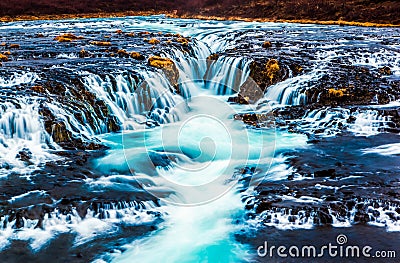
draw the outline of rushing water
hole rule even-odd
[[[95,196],[109,192],[126,193],[141,193],[142,188],[155,197],[158,202],[127,202],[120,200],[104,204],[99,208],[86,208],[89,213],[83,218],[74,207],[70,213],[56,210],[45,215],[40,229],[38,220],[23,219],[23,230],[19,232],[13,230],[18,220],[11,216],[1,217],[4,230],[0,236],[0,248],[10,246],[10,240],[28,240],[33,251],[39,250],[57,234],[72,232],[77,235],[73,242],[78,246],[95,238],[116,231],[116,224],[139,225],[155,221],[160,213],[164,220],[157,230],[124,245],[124,252],[117,250],[108,255],[98,255],[99,260],[118,262],[250,262],[255,254],[251,247],[238,241],[236,234],[246,227],[243,197],[252,195],[254,188],[262,182],[273,182],[285,179],[293,172],[287,165],[285,152],[307,148],[307,136],[300,133],[289,133],[284,129],[276,129],[273,122],[261,129],[247,126],[234,118],[235,114],[256,112],[272,118],[271,110],[287,106],[305,105],[310,102],[308,91],[316,87],[327,75],[343,67],[335,64],[338,57],[353,66],[367,66],[373,69],[390,65],[393,74],[389,79],[399,79],[398,42],[382,44],[379,34],[395,35],[395,29],[391,32],[373,28],[368,29],[273,23],[229,22],[170,19],[161,16],[100,19],[18,22],[0,25],[0,29],[9,32],[12,41],[16,37],[45,32],[51,41],[45,40],[37,50],[51,50],[58,54],[49,60],[46,53],[38,55],[29,40],[21,40],[21,46],[28,46],[18,57],[22,62],[27,56],[35,66],[30,70],[10,73],[19,62],[15,60],[0,74],[0,83],[2,103],[0,110],[0,172],[5,178],[11,174],[31,175],[49,161],[64,160],[54,153],[62,149],[49,134],[42,112],[46,109],[74,136],[88,140],[98,140],[110,147],[105,156],[96,159],[90,169],[101,172],[102,177],[84,178],[82,189]],[[79,49],[72,44],[66,48],[53,47],[53,37],[67,31],[96,39],[97,35],[114,33],[117,28],[127,32],[176,33],[193,38],[186,49],[175,46],[155,49],[156,54],[173,59],[179,73],[179,93],[175,92],[164,72],[150,68],[146,65],[126,60],[122,62],[108,58],[83,61],[78,57]],[[345,126],[352,135],[373,136],[390,127],[391,117],[381,115],[380,108],[396,106],[396,96],[389,96],[390,104],[369,109],[356,109],[337,107],[316,108],[308,111],[297,120],[303,133],[335,137]],[[229,97],[237,94],[241,85],[250,78],[251,64],[259,56],[273,57],[278,54],[288,58],[298,59],[305,64],[306,70],[295,77],[290,67],[285,67],[285,79],[268,87],[261,99],[252,105],[244,105],[227,103]],[[36,68],[52,73],[64,88],[62,97],[77,96],[72,83],[78,83],[106,106],[106,110],[96,111],[96,107],[84,103],[69,105],[51,95],[24,96],[14,91],[19,87],[33,85],[47,77],[44,73],[35,73]],[[5,202],[13,205],[28,197],[46,201],[51,198],[45,190],[38,189],[25,193],[17,194]],[[398,143],[387,143],[381,146],[363,149],[361,154],[397,155],[399,147]],[[279,51],[262,50],[258,39],[270,36],[280,44]],[[115,42],[128,49],[136,50],[142,48],[141,38],[127,44],[120,38],[115,37]],[[121,133],[110,133],[109,116],[115,117]],[[278,216],[283,229],[294,227],[286,215]],[[15,156],[27,151],[33,156],[28,164]],[[308,219],[298,228],[313,228],[312,220]],[[223,54],[214,60],[206,60],[213,53]],[[319,202],[319,199],[303,198],[304,202]],[[155,48],[150,46],[139,51],[150,52]],[[69,76],[77,77],[78,82],[70,81]],[[250,175],[240,170],[253,169]],[[89,44],[82,44],[82,48],[90,48]],[[242,54],[235,54],[236,50],[241,50]],[[342,225],[335,221],[333,225]]]

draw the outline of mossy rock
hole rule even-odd
[[[71,33],[64,33],[66,34],[62,34],[54,38],[54,40],[57,40],[59,42],[70,42],[74,41],[85,38],[81,36],[77,36]]]
[[[90,44],[98,46],[103,46],[107,47],[112,45],[111,42],[105,41],[93,41],[91,42],[90,43]]]
[[[0,61],[7,62],[8,61],[8,57],[7,56],[0,53]]]
[[[173,87],[175,87],[176,92],[179,94],[180,92],[179,88],[178,88],[179,72],[174,62],[169,58],[162,57],[158,56],[153,56],[148,59],[148,63],[150,66],[158,68],[163,70],[166,76],[170,82]]]
[[[130,55],[131,58],[138,60],[144,60],[145,58],[141,53],[137,52],[131,52]]]

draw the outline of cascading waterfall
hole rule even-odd
[[[136,82],[128,75],[109,75],[104,80],[99,76],[95,74],[89,74],[84,77],[84,83],[87,89],[95,93],[100,99],[104,100],[111,109],[112,112],[122,124],[130,120],[138,120],[142,119],[140,116],[153,109],[161,109],[172,108],[183,102],[180,96],[169,91],[171,86],[165,76],[160,72],[143,71],[141,74],[142,81]],[[165,111],[163,113],[155,111],[149,116],[154,120],[160,123],[167,123],[179,118],[179,112],[170,111],[167,115]]]
[[[266,93],[265,98],[260,101],[261,105],[265,100],[269,101],[273,104],[279,104],[276,106],[291,105],[302,105],[306,104],[307,99],[306,94],[307,89],[311,88],[315,84],[321,79],[327,70],[330,61],[337,58],[337,53],[330,51],[317,51],[315,55],[318,62],[313,65],[310,71],[295,77],[291,77],[283,81],[269,87]]]
[[[24,167],[27,164],[18,157],[21,151],[31,157],[28,165],[38,165],[49,159],[57,159],[55,156],[47,152],[50,148],[56,148],[57,146],[52,140],[48,133],[44,130],[44,125],[38,111],[39,106],[39,102],[34,99],[31,101],[23,100],[19,100],[17,106],[10,102],[3,103],[0,108],[0,174],[4,172],[5,174],[9,173],[8,169],[15,167],[20,168]]]
[[[388,128],[388,124],[391,120],[390,116],[384,116],[375,110],[368,110],[364,111],[358,111],[354,114],[355,118],[355,123],[350,126],[350,130],[356,134],[356,135],[369,136],[378,134],[383,128]]]
[[[232,95],[238,92],[241,85],[243,84],[250,74],[249,65],[251,61],[242,57],[222,57],[215,61],[211,61],[211,63],[204,77],[206,83],[205,87],[213,93],[211,94],[220,95]]]
[[[19,73],[15,73],[11,76],[7,78],[4,78],[0,77],[0,87],[5,88],[10,88],[19,85],[32,83],[36,81],[39,77],[36,73],[28,72],[20,74]]]
[[[318,80],[320,78],[319,71],[309,72],[307,75],[302,75],[290,78],[284,81],[278,83],[268,88],[266,93],[265,98],[260,101],[260,104],[263,104],[265,100],[277,105],[275,106],[290,105],[302,105],[306,104],[306,94],[305,96],[306,87],[309,82]]]

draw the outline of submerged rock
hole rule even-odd
[[[16,157],[17,158],[29,165],[32,164],[33,164],[31,160],[32,158],[32,152],[27,148],[25,148],[20,151],[19,152]]]
[[[219,59],[218,58],[221,56],[219,54],[215,53],[212,54],[207,57],[207,60],[215,61]]]
[[[152,39],[147,40],[148,43],[154,45],[161,43],[159,42],[161,41],[155,38],[150,38]]]
[[[379,73],[383,75],[392,75],[392,73],[390,67],[386,66],[385,67],[379,68]]]

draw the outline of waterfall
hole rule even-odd
[[[302,105],[306,104],[306,97],[305,93],[308,82],[318,79],[318,76],[311,74],[302,75],[290,78],[284,81],[278,83],[268,88],[267,93],[266,91],[265,99],[273,103],[277,103],[280,105]]]
[[[389,127],[388,124],[391,120],[391,117],[387,116],[384,116],[375,110],[367,110],[365,111],[359,111],[355,112],[354,117],[355,115],[355,120],[354,124],[350,125],[350,131],[354,132],[357,135],[361,135],[368,136],[375,135],[379,133],[384,129]]]
[[[7,33],[4,39],[44,32],[37,53],[28,51],[36,48],[38,41],[24,41],[1,70],[0,84],[2,104],[0,108],[0,178],[4,174],[31,175],[31,171],[46,162],[59,158],[50,153],[63,150],[51,139],[57,123],[74,138],[85,140],[98,139],[109,148],[104,155],[83,165],[84,172],[75,174],[76,165],[67,163],[55,178],[61,183],[70,179],[68,170],[74,177],[64,199],[71,198],[68,211],[63,210],[62,201],[43,190],[32,190],[5,200],[14,214],[5,212],[0,218],[0,251],[19,239],[26,241],[35,253],[60,234],[75,235],[74,244],[78,249],[85,244],[95,249],[89,241],[114,239],[106,250],[108,261],[131,262],[138,259],[149,262],[235,262],[248,261],[254,249],[238,241],[235,235],[248,226],[243,200],[255,205],[254,188],[259,182],[284,181],[297,172],[287,154],[309,145],[305,134],[310,133],[332,136],[344,130],[357,135],[373,135],[393,125],[391,118],[383,115],[381,111],[364,108],[328,108],[312,110],[295,120],[289,120],[291,127],[298,127],[303,133],[289,133],[284,129],[276,131],[274,127],[250,128],[232,117],[239,113],[254,112],[249,105],[227,103],[228,96],[236,93],[249,77],[251,60],[276,58],[285,63],[298,62],[304,69],[300,75],[291,74],[289,65],[285,65],[286,80],[268,87],[263,98],[258,101],[256,114],[270,112],[270,103],[276,107],[307,104],[307,91],[322,83],[324,75],[346,68],[341,66],[376,63],[376,67],[389,65],[397,78],[399,61],[394,45],[392,50],[378,48],[374,54],[357,56],[363,52],[358,50],[348,58],[343,44],[336,44],[349,34],[327,26],[210,21],[171,19],[160,16],[148,17],[103,18],[60,21],[17,22],[0,26]],[[272,226],[311,228],[318,216],[315,211],[281,208],[255,215],[254,221]],[[160,56],[172,59],[179,73],[179,80],[171,79],[163,70],[148,65],[147,60],[137,60],[122,54],[114,55],[122,49],[138,52],[145,58]],[[112,235],[142,224],[151,231],[157,229],[148,235],[117,239]],[[393,155],[399,152],[399,144],[387,144],[370,149],[364,149],[365,154]],[[386,213],[399,210],[397,204],[381,210],[374,223],[399,229]],[[84,36],[83,42],[56,43],[52,36],[66,31]],[[282,202],[299,202],[302,208],[315,202],[318,206],[322,199],[303,196],[298,198],[289,194],[282,197]],[[89,44],[93,38],[106,37],[112,43],[110,47],[96,47]],[[154,195],[155,202],[121,201],[124,197],[150,199],[145,190]],[[142,38],[141,31],[161,40],[152,47]],[[39,219],[31,220],[28,213],[39,207],[44,209]],[[190,41],[182,43],[174,41],[177,33],[187,36]],[[333,44],[328,47],[320,35],[334,37]],[[81,46],[93,56],[82,58],[78,54]],[[268,49],[262,47],[263,40],[270,40],[274,45]],[[127,32],[141,36],[128,43]],[[344,222],[351,222],[356,210],[351,210]],[[333,215],[335,224],[339,225],[344,219]],[[220,56],[215,60],[206,60],[212,53]],[[32,88],[33,84],[44,86],[37,90]],[[57,168],[48,166],[44,173]],[[374,40],[383,30],[376,30]],[[302,179],[299,172],[292,179]],[[41,203],[42,198],[54,203]],[[111,133],[119,128],[124,132]],[[366,43],[359,43],[362,51]],[[76,185],[80,191],[75,194]]]
[[[211,61],[210,65],[205,74],[204,79],[206,84],[205,88],[211,91],[212,94],[219,95],[230,95],[234,94],[238,92],[240,87],[245,81],[249,76],[250,71],[249,69],[249,65],[251,61],[245,58],[241,57],[219,57],[216,61]]]
[[[149,113],[150,118],[160,123],[167,123],[179,119],[179,111],[172,109],[176,106],[182,104],[182,97],[169,91],[171,85],[162,72],[154,71],[142,71],[139,76],[141,80],[137,81],[129,74],[109,74],[103,79],[98,75],[92,73],[82,74],[86,88],[96,94],[98,98],[103,100],[110,108],[112,113],[118,118],[119,122],[123,124],[130,121],[140,120],[140,115],[145,115]],[[157,111],[159,108],[163,112]]]
[[[56,157],[51,154],[47,153],[48,149],[57,147],[52,141],[51,137],[45,130],[42,119],[38,111],[39,105],[39,100],[20,99],[17,105],[10,102],[2,102],[0,109],[0,174],[3,173],[3,169],[9,169],[15,166],[20,168],[24,166],[24,157],[18,158],[21,153],[29,158],[29,160],[25,160],[30,164],[38,165],[47,159],[55,159]]]

